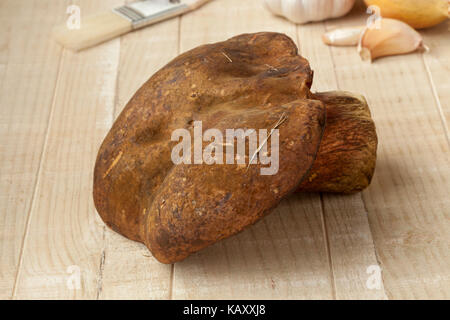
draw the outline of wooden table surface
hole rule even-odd
[[[367,17],[361,2],[346,18],[299,26],[271,15],[262,5],[262,0],[215,0],[194,12],[135,32],[80,53],[64,50],[50,39],[51,27],[67,19],[66,8],[73,1],[36,0],[0,0],[0,299],[44,298],[75,299],[141,298],[146,299],[219,299],[223,298],[282,299],[383,299],[450,298],[450,79],[450,54],[449,27],[446,23],[421,32],[431,51],[381,59],[372,64],[362,63],[354,48],[330,48],[321,43],[322,32],[335,26],[363,24]],[[201,44],[224,40],[239,33],[274,31],[285,33],[298,43],[302,55],[308,58],[315,73],[313,89],[320,91],[340,89],[364,94],[368,99],[377,127],[379,142],[377,169],[371,186],[362,193],[349,196],[322,194],[296,194],[287,199],[268,217],[239,235],[221,242],[175,265],[164,265],[157,262],[143,245],[125,239],[105,226],[95,211],[92,198],[93,168],[99,145],[124,105],[145,80],[178,54]],[[123,4],[123,0],[78,0],[82,17]]]

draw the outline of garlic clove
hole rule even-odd
[[[340,28],[332,30],[323,34],[322,36],[322,40],[325,44],[333,46],[354,46],[358,45],[359,40],[364,29],[364,26],[357,26],[359,27],[354,27]]]
[[[371,61],[379,57],[393,55],[403,54],[415,51],[421,48],[426,48],[423,44],[423,40],[420,34],[407,24],[401,21],[393,19],[381,18],[378,25],[365,28],[361,36],[358,46],[358,51],[362,59]]]

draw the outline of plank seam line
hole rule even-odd
[[[328,235],[328,231],[326,227],[325,217],[325,213],[323,197],[322,193],[319,194],[320,200],[321,214],[321,218],[323,238],[325,242],[325,249],[327,257],[327,261],[329,266],[329,275],[331,279],[330,284],[331,284],[332,296],[333,299],[336,300],[336,288],[335,279],[332,260],[331,256],[329,239]],[[300,45],[300,41],[299,30],[300,26],[295,27],[298,49],[300,56],[302,53]],[[321,24],[326,31],[325,24],[322,22]],[[336,78],[335,72],[333,72],[333,73]],[[334,67],[334,60],[333,62],[333,69]],[[332,58],[331,51],[330,53]]]
[[[47,121],[47,126],[44,140],[44,144],[42,148],[41,152],[39,156],[39,166],[36,175],[36,180],[33,187],[33,191],[30,208],[27,215],[25,228],[22,239],[21,246],[16,274],[12,292],[12,299],[14,299],[17,293],[17,288],[19,279],[21,274],[21,270],[23,262],[25,249],[32,218],[32,214],[34,210],[35,206],[35,201],[38,192],[44,160],[45,155],[48,147],[48,142],[51,125],[54,114],[55,107],[56,103],[56,96],[58,91],[59,85],[59,81],[61,77],[61,73],[64,53],[65,53],[65,49],[61,49],[61,52],[59,56],[57,75],[54,86],[53,93],[52,101],[49,114]]]
[[[327,245],[327,251],[330,268],[331,278],[332,276],[332,287],[333,291],[334,299],[337,299],[336,280],[334,272],[334,268],[331,253],[331,249],[329,237],[328,230],[326,223],[325,205],[323,193],[320,193],[320,197],[322,212],[322,217],[323,221],[322,222],[324,230],[324,234]],[[332,71],[336,86],[338,91],[340,88],[339,83],[336,72],[336,65],[331,47],[327,45],[333,69]],[[322,21],[323,32],[327,32],[327,23]]]
[[[336,70],[336,64],[334,58],[333,52],[331,47],[332,46],[326,45],[328,48],[329,54],[331,58],[331,62],[333,67],[333,74],[335,81],[336,87],[337,85],[337,90],[341,90],[340,89],[339,83]],[[322,31],[326,32],[327,30],[327,24],[328,23],[324,22],[322,24],[324,28],[323,28],[324,30]]]
[[[97,292],[96,299],[99,300],[102,292],[103,292],[103,279],[104,269],[106,257],[106,225],[104,225],[102,230],[103,234],[102,236],[103,246],[100,258],[100,262],[97,277]],[[122,55],[122,36],[118,39],[119,45],[119,50],[117,64],[117,70],[115,82],[114,87],[114,98],[112,111],[111,118],[111,126],[113,125],[116,117],[117,105],[119,103],[118,99],[119,93],[118,94],[119,86],[119,80],[121,71],[120,64],[121,59]]]
[[[431,71],[426,61],[425,60],[425,53],[421,53],[422,59],[421,59],[426,71],[428,80],[430,84],[432,91],[436,104],[440,118],[445,134],[448,145],[450,148],[450,142],[449,131],[450,131],[446,120],[442,105],[432,76]]]
[[[122,37],[120,37],[119,44],[119,56],[117,66],[118,70],[117,71],[115,82],[115,91],[113,107],[111,118],[111,125],[113,125],[116,118],[116,114],[118,109],[118,105],[120,101],[118,101],[119,93],[119,79],[121,75],[121,71],[120,64],[122,51],[121,50],[122,41]]]
[[[168,299],[171,300],[173,299],[173,292],[174,280],[175,268],[175,264],[171,264],[170,278],[169,285],[169,295]],[[184,16],[180,15],[182,16],[177,17],[178,26],[177,33],[177,38],[178,36],[177,43],[177,56],[180,55],[181,47],[181,25],[182,17]]]
[[[385,283],[385,279],[383,267],[383,264],[379,256],[379,255],[375,242],[374,238],[371,224],[369,218],[369,212],[367,208],[366,201],[365,201],[363,192],[361,192],[360,195],[363,205],[364,210],[367,220],[370,232],[372,237],[372,241],[374,252],[375,258],[377,263],[380,268],[382,287],[385,296],[388,300],[392,300],[392,295],[386,290]]]
[[[173,264],[171,264],[170,274],[169,289],[169,293],[168,300],[172,300],[173,298],[173,287],[174,277],[175,265]]]
[[[119,36],[119,52],[117,66],[117,72],[115,82],[115,90],[113,107],[112,114],[111,125],[115,123],[114,122],[116,117],[117,107],[118,102],[119,104],[118,98],[119,94],[118,90],[119,86],[119,80],[121,73],[120,63],[121,59],[122,51],[122,42],[123,36]],[[126,0],[125,0],[121,3],[126,4],[130,3],[130,1]]]
[[[178,20],[178,24],[177,37],[178,37],[177,42],[177,55],[180,55],[181,51],[181,24],[182,16],[181,16],[176,20]]]
[[[103,233],[102,238],[103,245],[102,252],[100,258],[99,269],[97,279],[97,289],[96,300],[99,300],[103,289],[103,276],[105,264],[106,256],[106,226],[103,226],[102,233]]]
[[[336,285],[336,281],[334,273],[333,261],[332,260],[330,243],[328,234],[328,230],[326,225],[325,208],[324,204],[323,195],[321,192],[320,194],[321,217],[323,236],[325,241],[327,258],[329,266],[331,279],[332,295],[333,299],[336,300],[337,298]]]

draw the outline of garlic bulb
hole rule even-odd
[[[348,13],[354,5],[355,0],[265,0],[267,6],[274,14],[282,16],[295,23],[299,23],[301,24],[313,21],[321,21],[330,18],[334,18],[342,16]]]
[[[401,21],[393,19],[383,18],[380,21],[379,27],[366,27],[361,36],[358,46],[358,51],[363,60],[372,60],[383,56],[403,54],[415,51],[421,48],[428,49],[424,45],[421,35],[415,30],[407,24]]]
[[[378,6],[382,17],[397,19],[405,22],[417,29],[430,27],[440,23],[449,18],[450,6],[450,0],[365,0],[366,5],[374,5]]]

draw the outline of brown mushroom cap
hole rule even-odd
[[[136,93],[119,116],[100,148],[94,172],[94,201],[98,212],[106,224],[116,231],[133,240],[143,241],[138,230],[145,216],[144,211],[173,166],[171,159],[171,150],[174,145],[170,138],[173,130],[180,128],[190,128],[194,120],[210,121],[209,119],[219,118],[232,111],[225,107],[230,101],[237,106],[256,107],[270,109],[308,96],[312,78],[312,72],[306,59],[298,55],[296,46],[290,38],[282,34],[274,33],[257,33],[240,35],[223,42],[200,46],[177,57],[151,77]],[[232,127],[240,127],[238,122]]]

